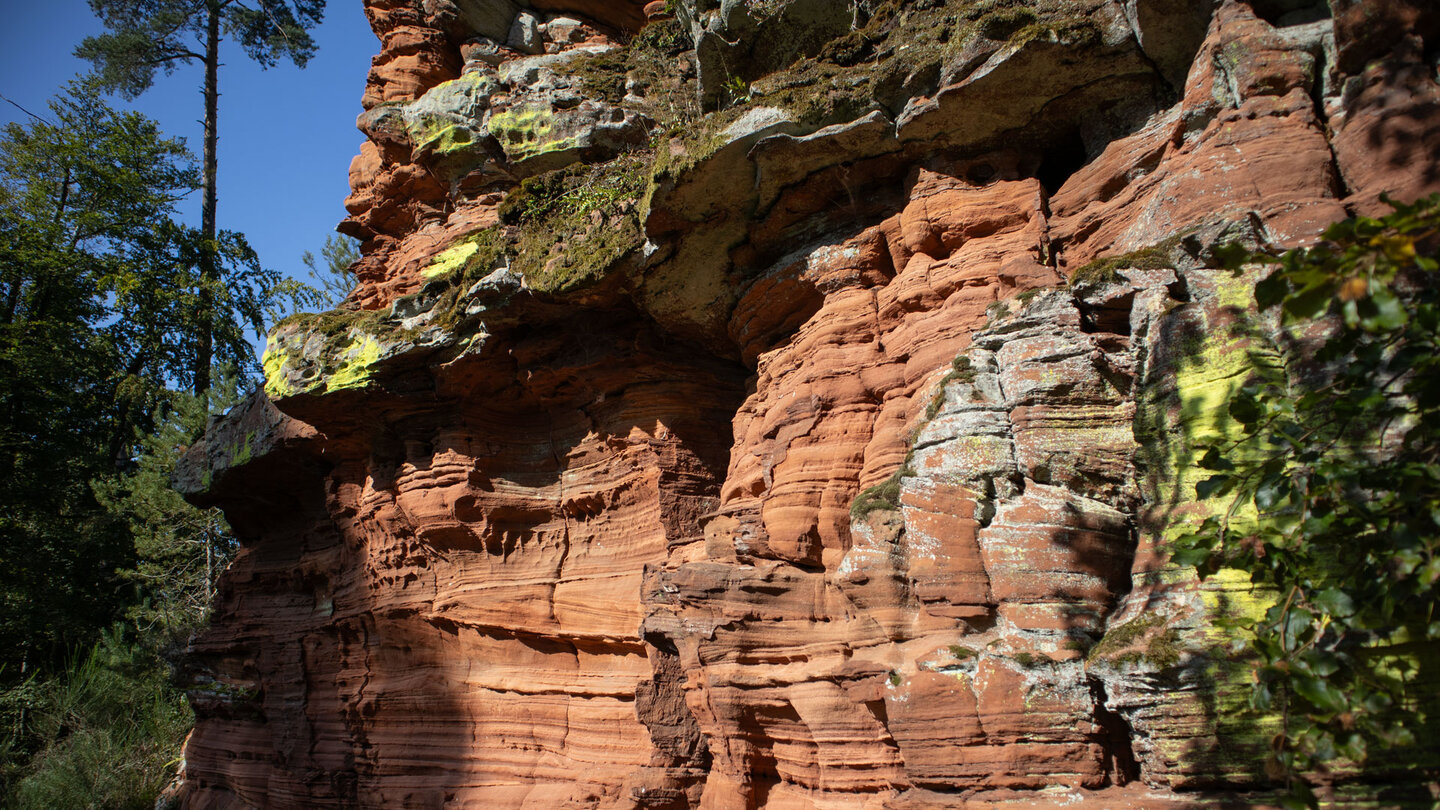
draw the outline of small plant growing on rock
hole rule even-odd
[[[862,491],[856,498],[851,507],[850,512],[853,520],[860,520],[876,510],[888,510],[893,511],[899,509],[900,479],[903,471],[898,471],[885,481]]]
[[[952,360],[952,370],[945,375],[937,384],[936,392],[927,406],[925,419],[933,420],[943,406],[946,387],[952,383],[973,383],[976,377],[976,373],[972,366],[972,362],[967,355],[959,355]]]
[[[1100,285],[1120,280],[1120,269],[1156,270],[1174,267],[1171,253],[1180,242],[1180,237],[1176,236],[1147,247],[1118,256],[1097,258],[1080,267],[1070,274],[1069,281],[1071,286],[1088,285]]]
[[[727,106],[735,106],[749,103],[752,98],[752,90],[751,85],[739,76],[731,76],[724,84],[724,88],[727,98]]]

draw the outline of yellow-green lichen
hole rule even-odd
[[[470,127],[460,124],[431,122],[432,126],[424,128],[420,137],[416,139],[416,148],[438,155],[445,155],[459,151],[471,149],[474,145],[473,132]]]
[[[380,342],[370,335],[353,336],[350,345],[337,356],[340,361],[339,367],[327,377],[326,384],[326,392],[365,387],[369,382],[373,365],[379,360],[381,348]]]
[[[1253,278],[1216,271],[1190,275],[1191,290],[1199,296],[1197,303],[1171,316],[1167,363],[1173,371],[1174,386],[1151,385],[1138,397],[1135,432],[1142,445],[1145,484],[1153,510],[1145,520],[1162,550],[1208,516],[1224,511],[1231,505],[1224,499],[1200,500],[1195,485],[1212,473],[1200,467],[1201,443],[1241,437],[1241,427],[1227,411],[1231,394],[1246,382],[1257,367],[1275,362],[1274,356],[1256,352],[1252,334],[1267,327],[1253,311]],[[1274,602],[1273,593],[1255,589],[1246,574],[1224,568],[1197,584],[1193,569],[1166,567],[1150,578],[1153,583],[1194,589],[1205,609],[1197,629],[1161,628],[1162,618],[1144,617],[1113,629],[1091,653],[1091,660],[1170,662],[1182,647],[1204,654],[1205,691],[1196,697],[1205,705],[1195,708],[1214,723],[1212,732],[1226,744],[1206,753],[1193,750],[1188,741],[1156,739],[1156,749],[1192,768],[1213,770],[1234,779],[1253,779],[1267,739],[1279,726],[1276,716],[1258,714],[1250,708],[1250,667],[1247,661],[1233,659],[1226,651],[1234,636],[1219,623],[1239,627],[1259,621]],[[1257,516],[1252,505],[1234,509],[1228,522],[1241,535]],[[1135,639],[1147,633],[1148,645]]]
[[[262,366],[265,378],[265,392],[272,400],[292,396],[296,391],[288,384],[286,372],[289,356],[282,344],[274,335],[267,339],[267,346],[262,358]]]
[[[464,240],[452,245],[432,258],[431,262],[421,273],[427,278],[434,278],[448,274],[465,266],[467,261],[479,251],[480,245],[478,241],[472,238]]]
[[[513,160],[520,161],[540,155],[575,147],[579,144],[576,136],[555,136],[557,117],[554,110],[544,104],[525,104],[492,114],[487,125],[490,132]]]

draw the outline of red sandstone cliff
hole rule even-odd
[[[849,808],[1206,806],[1257,785],[1259,733],[1225,715],[1238,692],[1207,628],[1246,592],[1166,563],[1164,535],[1196,507],[1184,500],[1187,427],[1238,372],[1234,282],[1206,268],[1214,243],[1301,244],[1343,216],[1440,189],[1440,13],[1419,0],[1188,3],[1162,0],[1007,3],[798,0],[655,3],[481,0],[366,0],[382,48],[370,75],[344,231],[365,239],[359,286],[340,311],[282,323],[269,339],[266,395],[235,411],[192,451],[179,483],[196,502],[222,505],[245,546],[223,579],[211,627],[194,643],[188,675],[197,718],[178,795],[184,807]]]

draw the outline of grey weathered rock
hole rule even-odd
[[[698,65],[702,103],[711,108],[725,100],[728,84],[736,81],[744,83],[791,64],[801,57],[813,57],[830,41],[848,32],[853,21],[851,0],[776,0],[764,3],[747,2],[743,0],[723,0],[715,10],[700,12],[701,3],[687,0]]]
[[[536,16],[528,12],[523,11],[516,15],[509,29],[505,41],[508,46],[522,53],[537,54],[544,52],[544,42],[540,27],[540,21]]]
[[[1215,0],[1124,0],[1125,14],[1141,47],[1171,85],[1178,90],[1183,88],[1189,68],[1206,34]]]
[[[429,19],[439,27],[446,29],[461,37],[477,34],[497,40],[504,40],[510,32],[514,18],[521,6],[510,0],[423,0],[423,7]]]
[[[581,21],[572,17],[557,16],[551,18],[543,24],[544,37],[547,41],[559,44],[565,44],[583,42],[586,38],[586,32]]]

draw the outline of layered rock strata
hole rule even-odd
[[[1165,538],[1198,514],[1189,444],[1244,375],[1249,280],[1213,270],[1209,249],[1227,240],[1274,248],[1302,244],[1341,217],[1440,189],[1440,16],[1422,2],[1167,2],[712,2],[640,3],[366,0],[382,48],[370,75],[344,231],[364,240],[358,287],[339,311],[287,320],[270,335],[265,392],[223,419],[189,452],[178,483],[195,503],[222,505],[242,543],[186,672],[197,716],[179,796],[184,807],[849,808],[1211,806],[1265,788],[1260,763],[1271,720],[1243,715],[1244,685],[1212,629],[1217,614],[1252,611],[1265,597],[1224,576],[1204,583],[1165,559]],[[1396,36],[1374,37],[1371,19],[1392,20]]]

